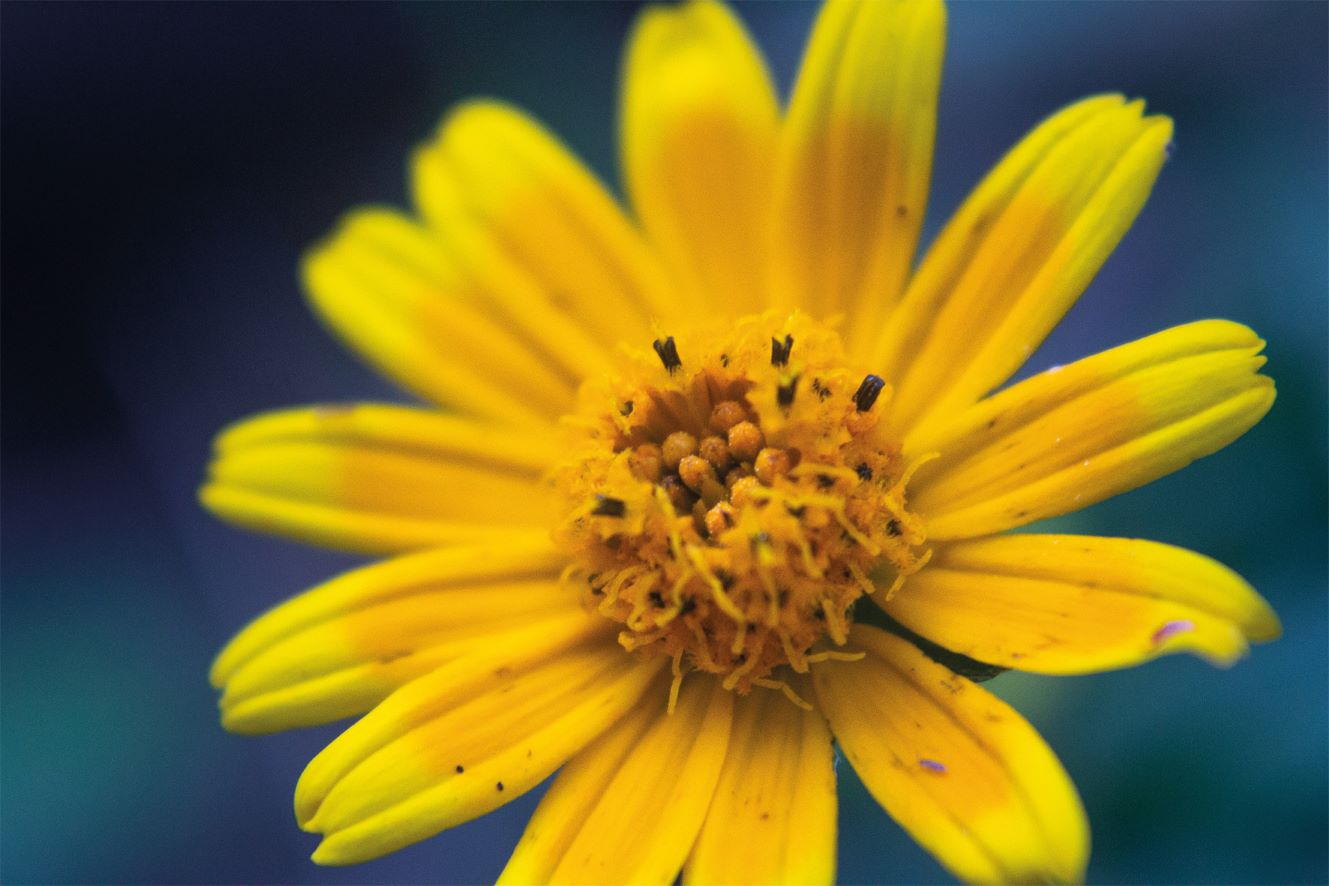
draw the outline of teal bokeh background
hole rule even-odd
[[[477,93],[509,98],[548,122],[608,180],[615,181],[614,115],[619,54],[635,5],[108,5],[9,3],[0,8],[0,71],[3,75],[3,595],[0,599],[0,880],[7,882],[481,882],[497,874],[535,797],[387,859],[350,870],[317,869],[306,860],[315,840],[294,828],[289,796],[300,769],[336,727],[257,740],[220,731],[205,675],[212,654],[239,625],[271,604],[358,561],[242,533],[211,520],[193,501],[212,432],[254,410],[310,401],[401,397],[331,342],[303,306],[294,275],[300,253],[353,204],[405,201],[405,157],[453,102]],[[1248,323],[1264,334],[1280,397],[1268,418],[1229,449],[1161,482],[1059,522],[1070,531],[1146,536],[1198,549],[1236,567],[1276,605],[1287,634],[1226,673],[1181,657],[1122,672],[1068,680],[1005,675],[991,685],[1021,708],[1055,746],[1080,788],[1095,828],[1092,882],[1323,882],[1327,881],[1326,320],[1328,6],[1302,3],[1084,3],[953,4],[927,238],[1003,150],[1046,113],[1085,94],[1113,89],[1140,96],[1177,121],[1177,148],[1137,226],[1028,368],[1036,371],[1183,321],[1216,315]],[[946,882],[947,876],[889,820],[842,765],[840,876],[846,882]],[[815,7],[768,3],[740,7],[787,91]]]

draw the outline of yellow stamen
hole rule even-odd
[[[813,710],[812,705],[798,695],[791,685],[783,681],[761,678],[752,681],[753,685],[781,691],[789,701],[802,709],[809,711]]]

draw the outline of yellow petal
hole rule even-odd
[[[1026,359],[1084,289],[1141,210],[1164,161],[1173,128],[1170,119],[1143,115],[1140,102],[1125,104],[1119,96],[1103,96],[1075,104],[1038,127],[1004,159],[972,195],[930,249],[897,309],[879,330],[872,364],[882,376],[897,380],[892,409],[896,424],[905,430],[968,405],[1006,380]]]
[[[513,649],[529,656],[548,656],[585,639],[603,629],[603,618],[574,609],[565,598],[560,611],[523,613],[519,604],[506,619],[494,617],[494,589],[487,589],[490,620],[478,622],[462,619],[444,605],[467,602],[448,599],[458,594],[434,595],[432,599],[397,601],[331,624],[311,629],[264,653],[242,668],[228,684],[221,700],[223,726],[234,733],[259,734],[321,724],[365,713],[401,686],[469,653]],[[542,588],[517,585],[500,589],[503,594],[539,593]]]
[[[208,480],[201,493],[203,503],[220,516],[250,528],[286,535],[314,543],[371,553],[396,552],[448,542],[482,539],[506,532],[535,533],[547,525],[537,484],[542,472],[555,456],[554,445],[544,432],[512,430],[489,423],[405,407],[363,404],[288,410],[254,417],[231,427],[219,437]]]
[[[684,872],[684,884],[828,884],[834,881],[836,860],[836,791],[830,731],[820,712],[802,710],[777,693],[757,691],[736,701],[733,730],[716,794]]]
[[[470,214],[459,197],[448,204],[454,209],[449,215],[430,219],[431,229],[445,247],[460,276],[472,287],[477,301],[491,310],[501,323],[525,341],[553,367],[574,379],[600,376],[614,368],[617,339],[596,330],[597,317],[573,311],[567,297],[536,277],[511,254],[498,231]],[[434,190],[457,189],[451,172],[443,164],[418,162],[417,168],[429,168]]]
[[[547,538],[522,541],[517,540],[485,546],[461,546],[409,555],[354,570],[280,604],[249,624],[231,640],[218,656],[209,674],[212,685],[219,689],[244,665],[269,647],[301,631],[363,609],[411,594],[490,586],[558,575],[566,559]]]
[[[872,364],[884,378],[899,380],[940,309],[990,232],[994,221],[1049,150],[1087,120],[1124,104],[1124,98],[1118,95],[1102,95],[1084,99],[1065,108],[1040,123],[1006,154],[952,216],[930,246],[909,285],[907,297],[891,315],[890,322],[875,331]]]
[[[853,0],[830,0],[820,13],[799,74],[782,136],[777,175],[771,286],[780,302],[804,308],[822,318],[843,311],[850,312],[849,345],[861,353],[900,293],[914,256],[928,190],[945,27],[945,9],[933,0],[858,3]]]
[[[394,211],[362,210],[348,215],[336,233],[307,256],[302,271],[313,306],[338,334],[386,374],[424,398],[493,419],[530,425],[555,417],[570,405],[578,378],[558,366],[498,316],[465,273],[452,262],[439,238]]]
[[[544,883],[593,884],[672,884],[692,846],[715,790],[729,740],[733,695],[712,678],[700,677],[685,681],[674,713],[666,714],[663,693],[648,711],[639,712],[570,764],[549,789],[499,882],[509,884]],[[641,705],[652,705],[651,697],[644,697]]]
[[[302,827],[325,835],[313,857],[320,864],[349,864],[377,857],[484,814],[530,790],[627,712],[659,671],[660,661],[645,663],[617,647],[610,632],[595,641],[536,663],[530,653],[514,647],[463,657],[405,685],[340,736],[310,763],[296,789],[296,812]]]
[[[365,712],[402,684],[475,650],[509,647],[540,657],[577,643],[604,627],[601,619],[585,612],[572,592],[558,582],[556,559],[540,549],[505,546],[487,549],[456,549],[411,556],[352,572],[279,606],[245,629],[217,659],[212,677],[223,693],[220,703],[223,725],[234,732],[259,733],[318,724]]]
[[[283,494],[267,494],[219,484],[210,484],[200,489],[200,502],[214,514],[258,532],[285,536],[323,547],[363,553],[392,553],[436,546],[442,543],[487,543],[515,537],[526,539],[539,537],[548,531],[515,527],[450,524],[335,508],[296,501]]]
[[[469,229],[543,290],[531,302],[553,305],[576,319],[603,342],[652,341],[651,318],[676,318],[678,306],[658,262],[602,185],[544,128],[518,110],[494,101],[474,101],[457,108],[444,122],[436,139],[418,151],[413,167],[415,201],[428,223],[449,239]]]
[[[871,627],[855,626],[850,641],[868,656],[855,662],[832,661],[813,666],[812,677],[818,700],[845,755],[874,797],[922,845],[959,878],[976,883],[1073,882],[1082,879],[1089,849],[1088,823],[1074,788],[1054,754],[1019,714],[979,686],[930,660],[909,642]]]
[[[565,765],[551,785],[527,825],[519,842],[497,881],[500,886],[521,886],[547,883],[591,812],[602,802],[605,791],[625,761],[664,712],[669,684],[667,679],[660,679],[644,692],[634,708]]]
[[[943,544],[925,569],[910,577],[903,589],[882,605],[891,615],[911,630],[952,650],[982,661],[1033,672],[1057,674],[1083,673],[1136,664],[1165,653],[1189,651],[1220,665],[1228,665],[1246,653],[1248,640],[1267,641],[1280,635],[1278,619],[1265,601],[1235,573],[1211,559],[1183,549],[1143,540],[1022,534]]]
[[[1267,413],[1275,396],[1272,380],[1259,374],[1263,342],[1244,326],[1223,321],[1202,321],[1169,330],[1028,379],[960,413],[947,425],[922,428],[904,441],[908,453],[938,452],[942,457],[924,466],[911,485],[911,506],[926,519],[930,539],[972,538],[1079,509],[1157,479],[1229,444]]]
[[[694,300],[739,314],[762,307],[758,270],[763,264],[779,112],[775,95],[762,59],[734,14],[716,0],[690,0],[678,7],[651,6],[640,16],[627,51],[622,111],[622,140],[626,186],[644,229]]]
[[[514,432],[487,422],[428,410],[388,404],[359,403],[289,408],[261,414],[229,426],[219,434],[214,444],[219,453],[231,453],[266,444],[316,440],[369,444],[454,458],[537,477],[560,459],[560,452],[551,434],[528,431]]]

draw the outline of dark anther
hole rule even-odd
[[[734,664],[738,665],[742,665],[747,661],[747,657],[746,653],[740,652],[734,659]]]
[[[819,488],[824,489],[828,489],[834,486],[835,482],[835,478],[827,474],[817,474],[816,479]]]
[[[665,604],[663,596],[660,591],[651,591],[648,595],[649,601],[657,608],[663,608]]]
[[[504,789],[504,785],[501,781],[496,783],[496,787],[497,791],[502,792]]]
[[[873,473],[870,467],[865,463],[861,463],[856,466],[856,471],[859,477],[864,481],[870,481],[873,477]]]
[[[461,764],[457,764],[455,767],[455,771],[459,774],[464,772],[464,766]]]
[[[899,537],[902,533],[902,527],[898,520],[894,519],[890,519],[887,523],[886,528],[887,534],[893,537]]]
[[[792,404],[800,377],[797,375],[790,379],[788,383],[780,385],[777,390],[777,402],[780,407],[787,408]]]
[[[735,578],[733,575],[724,570],[717,569],[715,572],[716,579],[720,581],[722,588],[727,590],[734,584]]]
[[[697,604],[695,598],[691,597],[684,598],[684,600],[680,610],[680,615],[687,615],[696,609]]]
[[[620,414],[626,418],[632,414],[634,407],[634,402],[631,400],[627,400],[620,409]]]
[[[729,365],[730,359],[727,354],[720,354],[720,360],[722,367],[727,368]]]
[[[864,379],[854,395],[854,401],[859,412],[865,412],[871,409],[885,384],[884,380],[875,375],[869,374]]]
[[[797,507],[786,504],[785,507],[787,512],[792,516],[796,518],[801,518],[804,514],[806,510],[806,506],[797,506]]]
[[[832,392],[819,378],[814,378],[812,382],[812,389],[817,395],[820,401],[824,401],[831,396]]]
[[[653,347],[665,368],[671,374],[681,366],[681,361],[678,355],[673,336],[668,336],[662,341],[658,339],[653,342]]]
[[[787,364],[790,356],[793,340],[790,335],[786,335],[782,344],[777,338],[772,337],[771,342],[771,363],[775,366],[783,366]]]
[[[625,514],[626,507],[625,502],[619,499],[597,494],[596,497],[597,502],[591,512],[594,516],[621,517]]]

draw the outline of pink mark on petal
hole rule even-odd
[[[1158,645],[1175,635],[1195,630],[1195,626],[1193,622],[1189,620],[1173,620],[1165,623],[1154,632],[1151,639],[1154,645]]]
[[[942,763],[935,760],[924,758],[920,758],[918,762],[921,767],[929,771],[940,774],[946,773],[947,767]]]

